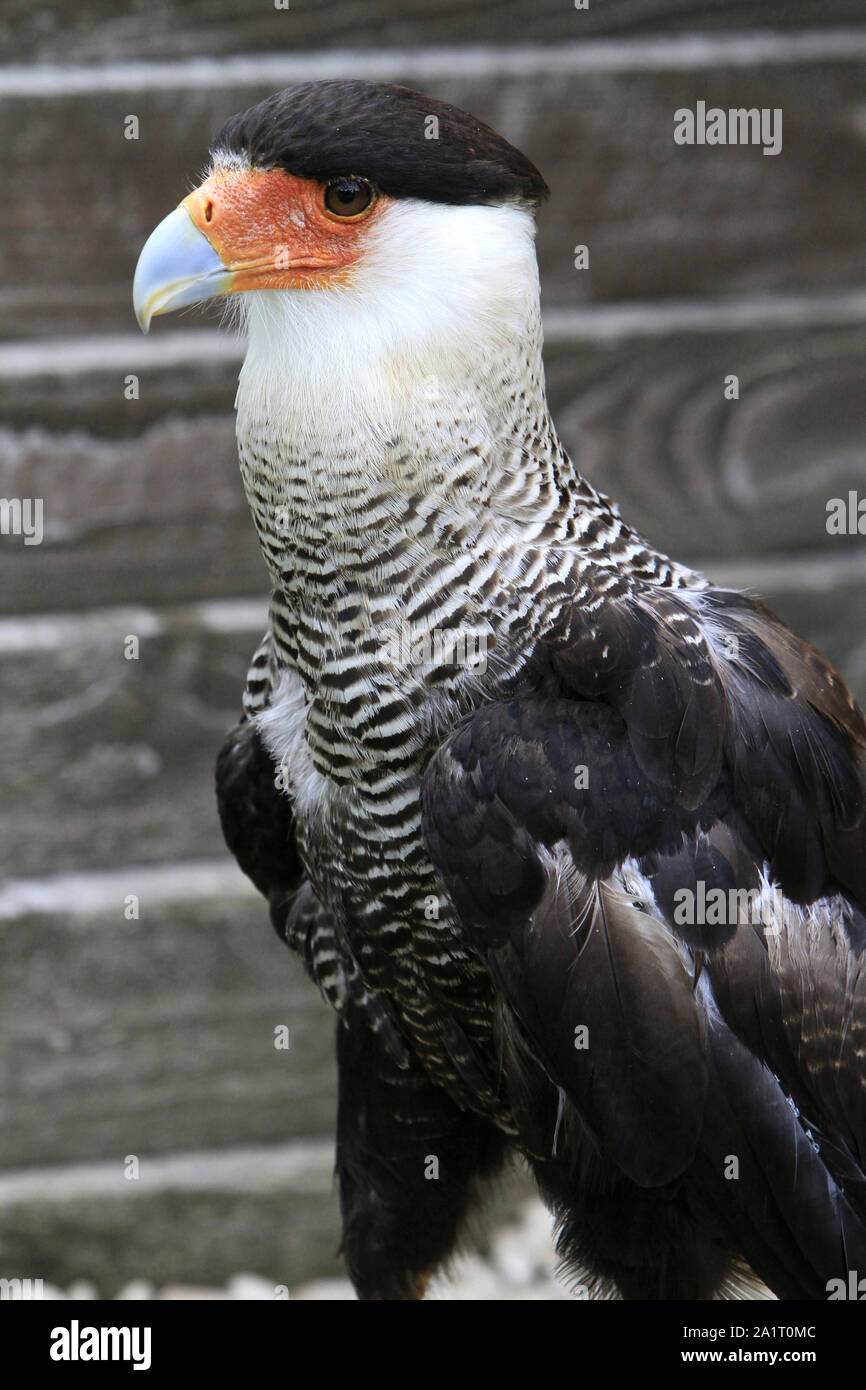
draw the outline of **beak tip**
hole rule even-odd
[[[153,291],[146,283],[147,277],[142,274],[141,265],[142,258],[140,258],[133,283],[132,302],[133,311],[138,325],[143,334],[148,334],[154,312],[153,303],[154,296]]]
[[[148,239],[140,255],[133,282],[133,306],[140,329],[146,334],[155,315],[212,297],[227,290],[231,282],[230,273],[204,235],[196,228],[186,208],[182,204],[161,222]]]

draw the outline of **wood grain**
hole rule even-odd
[[[866,181],[862,179],[866,58],[770,64],[585,71],[562,64],[554,70],[445,76],[414,66],[411,84],[468,108],[500,129],[540,165],[554,193],[541,218],[539,248],[547,302],[551,305],[839,287],[866,279]],[[8,337],[132,328],[131,282],[138,253],[151,230],[200,177],[212,135],[228,115],[260,98],[272,88],[215,79],[212,86],[89,92],[81,95],[8,96],[0,102],[0,139],[7,154],[7,179],[16,196],[0,203],[0,321]],[[782,153],[767,159],[757,147],[683,147],[673,143],[674,112],[699,98],[712,105],[781,108],[784,116]],[[122,122],[130,112],[140,119],[140,139],[125,141]],[[574,270],[574,246],[589,246],[590,270]],[[351,60],[335,60],[332,75],[353,75]],[[387,75],[404,78],[399,50]]]
[[[215,810],[212,767],[224,732],[236,720],[247,663],[263,630],[257,617],[224,633],[205,625],[193,615],[149,614],[145,610],[135,619],[92,613],[88,626],[60,624],[54,640],[31,652],[1,650],[12,623],[0,623],[0,779],[4,788],[0,817],[3,871],[12,876],[51,874],[90,867],[107,868],[221,854],[224,848]],[[759,592],[788,623],[827,653],[862,701],[866,701],[866,606],[861,602],[866,575],[866,552],[861,548],[847,555],[841,548],[815,560],[802,556],[777,558],[771,566],[747,560],[734,565],[709,557],[703,562],[712,579]],[[123,658],[123,640],[131,627],[142,633],[140,660],[131,663]],[[146,636],[152,621],[160,630]]]
[[[28,1201],[2,1211],[3,1251],[0,1260],[1,1277],[40,1278],[61,1288],[83,1278],[94,1285],[102,1298],[114,1298],[129,1282],[144,1279],[157,1287],[186,1286],[176,1297],[203,1297],[197,1290],[219,1288],[241,1270],[257,1273],[291,1290],[310,1279],[344,1277],[344,1269],[337,1256],[340,1230],[338,1206],[327,1170],[321,1173],[313,1191],[308,1185],[298,1192],[288,1184],[281,1190],[252,1194],[235,1190],[136,1194],[134,1183],[126,1184],[127,1192],[102,1193],[65,1201]]]
[[[334,1133],[333,1017],[293,956],[276,940],[262,901],[250,896],[153,902],[142,894],[139,921],[124,920],[122,899],[114,911],[28,916],[4,927],[2,995],[5,1040],[2,1097],[10,1117],[0,1140],[0,1168],[22,1168],[31,1163],[65,1164],[115,1159],[121,1172],[124,1157],[231,1144],[273,1142]],[[276,1050],[274,1029],[285,1025],[290,1031],[290,1049]],[[129,869],[128,892],[136,892],[136,873]]]
[[[587,477],[617,500],[625,517],[656,545],[684,560],[796,552],[858,553],[866,537],[831,537],[826,529],[828,499],[855,490],[866,496],[866,394],[866,326],[859,323],[692,331],[667,328],[661,310],[650,332],[554,334],[545,352],[550,399],[564,441]],[[8,426],[0,432],[0,497],[42,497],[46,535],[38,547],[13,536],[0,538],[0,612],[19,613],[113,603],[174,603],[193,599],[264,592],[267,580],[238,476],[232,410],[239,357],[207,361],[208,334],[202,338],[202,361],[172,362],[172,333],[164,334],[167,365],[160,366],[158,339],[144,367],[127,346],[135,338],[106,343],[102,368],[51,374],[40,370],[5,380]],[[139,374],[140,400],[124,401],[123,380],[128,368]],[[740,399],[725,400],[725,377],[738,375]]]
[[[0,211],[0,497],[42,497],[46,537],[39,547],[0,536],[0,899],[2,1054],[0,1069],[0,1277],[91,1280],[109,1297],[130,1280],[218,1285],[244,1267],[286,1285],[341,1272],[330,1154],[273,1180],[268,1148],[334,1134],[333,1017],[270,929],[263,903],[225,861],[212,790],[214,754],[237,713],[247,662],[263,629],[265,574],[239,482],[231,412],[239,355],[213,334],[213,308],[157,325],[148,343],[136,336],[130,301],[133,267],[146,236],[200,176],[212,134],[226,117],[282,85],[231,69],[238,55],[283,55],[291,73],[401,80],[478,113],[528,152],[554,189],[540,220],[539,251],[550,334],[546,360],[552,406],[576,462],[654,544],[704,567],[713,579],[761,593],[788,623],[820,646],[866,700],[866,541],[827,534],[827,500],[866,490],[866,320],[849,288],[866,283],[863,0],[607,0],[577,12],[570,0],[382,0],[291,0],[287,11],[235,0],[7,1],[0,11],[0,62],[38,65],[0,73],[0,123],[6,193]],[[784,151],[675,146],[673,112],[697,102],[783,109]],[[786,301],[834,295],[840,311],[785,316]],[[1,1194],[10,1169],[29,1170],[36,1183],[17,1201]],[[146,1181],[121,1180],[125,1156],[139,1155]],[[574,246],[589,246],[590,270],[573,269]],[[139,116],[140,139],[123,139],[126,115]],[[290,1050],[274,1049],[275,1027],[291,1029]],[[123,917],[126,895],[139,895],[139,920]],[[739,400],[723,397],[728,374],[739,376]],[[241,1175],[231,1169],[238,1145],[250,1145]],[[139,377],[139,399],[124,399],[127,374]],[[141,642],[135,661],[123,654],[130,634]]]
[[[233,1147],[216,1151],[183,1153],[166,1160],[143,1158],[140,1182],[124,1182],[109,1165],[85,1165],[74,1171],[43,1167],[22,1183],[0,1177],[0,1190],[20,1190],[20,1200],[7,1195],[0,1206],[3,1241],[0,1251],[0,1277],[41,1278],[62,1288],[83,1278],[93,1283],[100,1297],[115,1297],[129,1281],[147,1280],[169,1298],[199,1298],[235,1279],[239,1271],[251,1271],[288,1291],[292,1300],[309,1292],[297,1287],[320,1278],[345,1278],[345,1268],[338,1256],[339,1235],[338,1202],[332,1176],[332,1144]],[[491,1234],[516,1217],[535,1190],[524,1170],[514,1166],[485,1191],[484,1206],[472,1215],[468,1244],[487,1256],[491,1250]]]
[[[179,612],[151,615],[146,610],[94,613],[86,624],[24,625],[25,649],[4,650],[0,664],[0,779],[4,788],[0,814],[3,872],[16,876],[61,872],[77,868],[191,858],[224,852],[213,790],[213,763],[225,732],[237,721],[248,661],[264,629],[264,603],[260,617],[238,631],[212,631],[192,614]],[[139,659],[127,660],[124,654],[128,636],[140,638]]]
[[[560,40],[581,36],[622,36],[760,28],[780,29],[855,23],[863,18],[859,0],[827,0],[819,6],[807,0],[605,0],[581,11],[563,0],[534,0],[530,10],[523,0],[445,0],[433,6],[429,0],[385,0],[373,5],[352,0],[293,0],[278,12],[271,4],[252,7],[243,0],[129,0],[120,8],[106,0],[79,0],[75,7],[53,0],[34,6],[26,0],[7,0],[0,18],[0,53],[3,61],[70,60],[92,62],[264,50],[282,44],[300,49],[344,46],[383,46]]]
[[[754,556],[797,551],[862,555],[866,537],[827,534],[827,501],[856,489],[866,497],[866,398],[861,385],[866,367],[866,327],[856,325],[825,328],[684,333],[559,345],[546,353],[549,390],[560,433],[581,470],[616,500],[624,516],[658,547],[680,558]],[[725,382],[732,373],[738,378],[739,399],[725,399]]]

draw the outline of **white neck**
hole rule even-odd
[[[274,452],[303,457],[310,448],[319,456],[331,447],[337,459],[351,449],[369,457],[395,441],[437,436],[436,422],[446,406],[453,422],[474,418],[482,432],[495,425],[500,397],[526,376],[527,358],[540,360],[539,288],[532,213],[520,206],[456,206],[399,199],[371,227],[368,244],[349,285],[330,289],[254,292],[239,297],[250,340],[236,399],[239,437],[264,431]]]

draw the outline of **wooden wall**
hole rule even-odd
[[[826,531],[827,500],[866,488],[866,25],[861,0],[593,0],[584,12],[564,0],[291,1],[288,10],[237,0],[5,3],[0,18],[0,136],[5,162],[0,227],[0,497],[44,498],[44,543],[0,536],[0,1018],[0,1276],[94,1279],[106,1295],[132,1277],[211,1284],[244,1267],[287,1284],[336,1272],[337,1219],[328,1171],[334,1107],[330,1017],[268,928],[261,904],[223,854],[211,789],[214,752],[237,710],[246,664],[262,629],[266,582],[235,468],[232,402],[241,349],[204,310],[157,322],[148,340],[137,334],[130,303],[132,269],[147,234],[187,191],[223,118],[281,85],[315,76],[365,76],[406,82],[467,107],[500,128],[538,163],[554,190],[539,227],[550,392],[564,438],[587,473],[652,540],[724,580],[753,587],[835,659],[861,696],[866,696],[866,544]],[[783,109],[783,151],[674,145],[674,110],[697,102]],[[574,270],[575,245],[589,246],[590,269]],[[739,377],[740,399],[724,399],[724,378]],[[123,138],[127,115],[139,117],[139,140]],[[290,1028],[291,1048],[273,1047],[278,1026]],[[139,399],[124,399],[128,375],[139,378]]]

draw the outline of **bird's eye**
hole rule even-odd
[[[330,181],[326,186],[324,196],[324,206],[329,213],[341,219],[351,219],[365,213],[372,205],[375,195],[373,187],[367,180],[355,177],[343,177]]]

